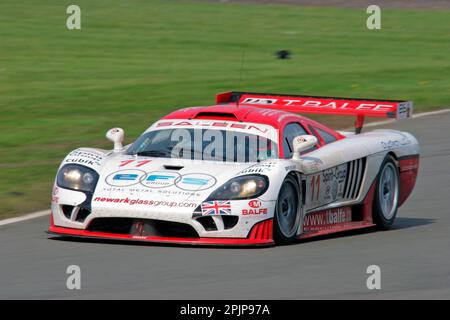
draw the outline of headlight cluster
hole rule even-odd
[[[69,164],[62,167],[59,171],[57,175],[57,186],[64,188],[88,192],[93,192],[97,183],[99,175],[94,170],[84,166],[73,164]]]
[[[234,178],[230,180],[213,192],[207,200],[240,200],[253,198],[257,197],[261,195],[267,190],[269,183],[267,177],[260,175],[247,175]]]

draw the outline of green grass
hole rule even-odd
[[[68,31],[65,26],[66,8],[73,1],[31,1],[1,0],[0,8],[0,216],[12,215],[49,207],[51,186],[58,164],[67,152],[81,146],[109,147],[109,143],[103,138],[107,128],[120,125],[127,131],[128,142],[138,136],[150,123],[171,110],[186,106],[213,103],[215,93],[229,89],[305,94],[410,99],[415,102],[416,111],[450,106],[450,11],[382,10],[382,31],[368,31],[365,26],[366,14],[364,10],[281,6],[198,3],[179,1],[151,1],[83,0],[75,1],[82,9],[82,31]],[[275,60],[273,53],[282,48],[293,52],[292,60]]]

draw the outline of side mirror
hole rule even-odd
[[[294,151],[292,160],[299,160],[300,158],[301,153],[311,148],[316,145],[318,141],[316,137],[311,135],[302,135],[295,137],[293,140],[293,147]]]
[[[115,152],[122,151],[123,149],[123,142],[125,134],[123,129],[121,128],[111,128],[106,134],[106,138],[112,142],[114,143],[114,150]]]

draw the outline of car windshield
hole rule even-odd
[[[134,142],[127,150],[127,154],[144,156],[170,158],[177,158],[195,160],[205,160],[229,162],[257,162],[269,159],[278,158],[278,148],[276,143],[271,140],[261,136],[247,133],[227,130],[205,129],[165,129],[146,132]]]

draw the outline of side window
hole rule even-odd
[[[287,159],[292,157],[293,153],[293,148],[292,144],[293,140],[296,136],[302,135],[306,135],[307,133],[303,127],[298,123],[291,123],[287,125],[286,125],[283,131],[283,150],[284,158]]]
[[[308,128],[312,135],[313,135],[317,138],[319,146],[320,145],[322,144],[322,140],[321,136],[317,135],[319,134],[317,133],[315,128],[310,125],[308,125]]]
[[[333,142],[337,140],[333,135],[329,134],[329,133],[315,127],[314,126],[314,130],[322,137],[322,139],[326,145]]]

